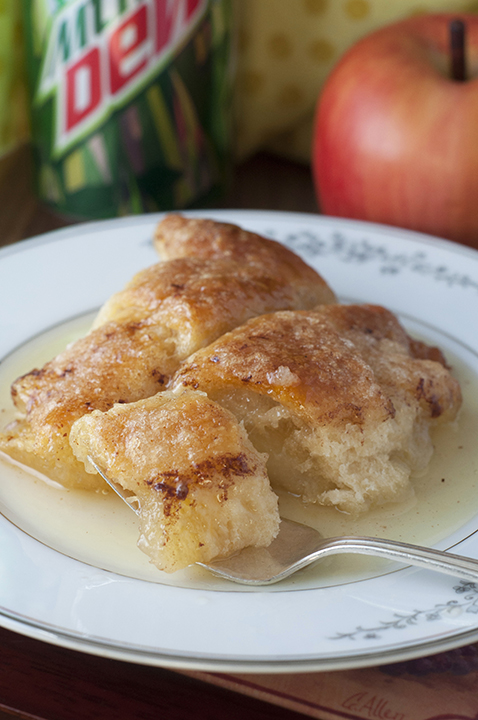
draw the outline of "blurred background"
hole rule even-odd
[[[0,190],[3,200],[0,210],[0,244],[5,244],[73,221],[156,210],[192,207],[240,207],[318,211],[310,173],[312,126],[316,104],[325,80],[340,57],[361,37],[384,25],[413,15],[441,11],[478,11],[476,0],[295,0],[212,0],[208,3],[188,2],[189,9],[208,7],[190,45],[183,45],[154,87],[148,86],[148,113],[156,118],[155,142],[169,143],[169,156],[151,166],[146,116],[139,103],[116,108],[107,121],[116,128],[101,136],[99,128],[56,154],[51,141],[54,111],[38,95],[52,17],[82,4],[75,0],[1,0],[0,5]],[[197,88],[202,80],[215,100],[204,123]],[[201,72],[189,82],[182,73],[189,50]],[[92,188],[102,208],[94,207],[86,192]],[[97,194],[116,182],[108,197]],[[173,119],[173,128],[166,123],[168,108]],[[168,71],[168,86],[163,78]]]

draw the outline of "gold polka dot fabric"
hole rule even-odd
[[[0,156],[6,153],[28,137],[27,106],[26,90],[24,78],[24,63],[21,24],[21,0],[0,0]]]
[[[235,90],[236,152],[238,158],[243,159],[259,149],[267,149],[307,163],[310,158],[310,138],[315,104],[321,88],[332,67],[343,53],[357,40],[381,26],[421,12],[478,11],[478,1],[468,0],[237,0],[238,50],[237,77]]]

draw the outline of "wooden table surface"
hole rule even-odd
[[[211,720],[245,718],[249,720],[288,719],[303,717],[294,712],[187,677],[171,671],[100,658],[53,646],[0,628],[0,717],[36,718],[43,720],[87,720],[94,717],[105,720],[122,718],[184,720],[197,716]],[[255,158],[236,169],[231,188],[219,207],[318,212],[308,168],[264,155]],[[64,226],[64,222],[42,207],[33,194],[31,180],[32,174],[29,148],[25,146],[0,162],[0,245],[5,245]]]

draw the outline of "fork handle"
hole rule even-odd
[[[474,581],[478,581],[478,560],[468,558],[450,553],[429,548],[425,548],[402,542],[382,539],[378,543],[375,538],[365,537],[344,536],[339,538],[332,538],[324,541],[321,549],[316,552],[317,559],[321,556],[350,552],[379,557],[427,569],[433,570]]]

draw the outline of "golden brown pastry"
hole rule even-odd
[[[297,255],[280,243],[234,225],[206,219],[186,218],[180,215],[170,215],[157,225],[154,243],[157,251],[162,258],[168,260],[180,257],[195,257],[205,259],[230,259],[242,266],[253,268],[261,275],[272,277],[290,287],[296,299],[294,308],[307,309],[319,304],[334,302],[334,294],[323,279]],[[311,304],[311,285],[317,294],[315,299]]]
[[[93,327],[98,327],[106,322],[135,323],[147,321],[168,329],[171,337],[171,351],[176,357],[178,362],[224,333],[254,316],[279,309],[301,309],[312,308],[323,302],[331,302],[334,298],[314,272],[315,279],[303,283],[299,294],[279,274],[260,272],[255,267],[230,260],[217,259],[179,258],[154,265],[139,273],[126,285],[125,289],[112,296],[101,309]]]
[[[302,496],[304,500],[332,505],[351,513],[363,511],[370,506],[396,500],[409,485],[410,474],[422,470],[428,463],[433,450],[430,434],[432,425],[455,419],[461,402],[460,387],[447,368],[439,351],[409,338],[392,313],[380,307],[361,305],[327,305],[312,311],[279,312],[253,319],[220,338],[188,359],[173,378],[172,388],[187,387],[202,390],[242,421],[254,446],[260,451],[269,453],[268,470],[272,485]]]
[[[87,489],[102,489],[104,484],[100,478],[88,474],[72,454],[68,439],[71,426],[76,419],[96,408],[106,410],[116,402],[128,403],[154,394],[163,388],[169,375],[178,365],[170,361],[167,352],[169,335],[163,328],[146,324],[126,324],[107,323],[76,342],[39,370],[34,370],[14,382],[12,386],[12,398],[20,416],[0,436],[0,448],[14,458],[68,487],[81,487]]]
[[[0,435],[0,450],[69,487],[103,488],[102,478],[86,474],[82,465],[73,457],[68,440],[71,425],[78,418],[94,409],[106,410],[116,402],[133,402],[162,390],[180,363],[192,353],[253,316],[283,308],[305,308],[333,300],[333,293],[317,273],[297,259],[293,285],[284,267],[289,267],[291,253],[287,250],[285,262],[279,245],[264,240],[263,253],[264,265],[240,263],[229,257],[222,259],[213,252],[211,259],[200,257],[181,257],[157,264],[138,273],[125,288],[110,299],[100,311],[90,334],[72,345],[41,369],[35,369],[12,384],[12,397],[20,417]],[[206,244],[214,247],[223,227],[207,221],[197,221],[195,226]],[[253,248],[260,241],[257,236],[246,233],[241,238],[245,245],[250,238]],[[303,278],[299,283],[299,270],[303,270]],[[176,240],[173,236],[170,241],[171,248]]]
[[[105,413],[95,411],[77,420],[72,426],[70,440],[75,456],[94,472],[87,460],[89,455],[106,472],[107,476],[138,497],[140,508],[140,536],[138,545],[162,571],[172,572],[196,562],[207,562],[216,557],[226,556],[248,546],[268,546],[278,532],[279,520],[277,497],[270,488],[265,468],[265,458],[254,449],[245,432],[233,415],[211,401],[202,393],[187,390],[179,394],[166,391],[147,399],[125,405],[116,405]]]

